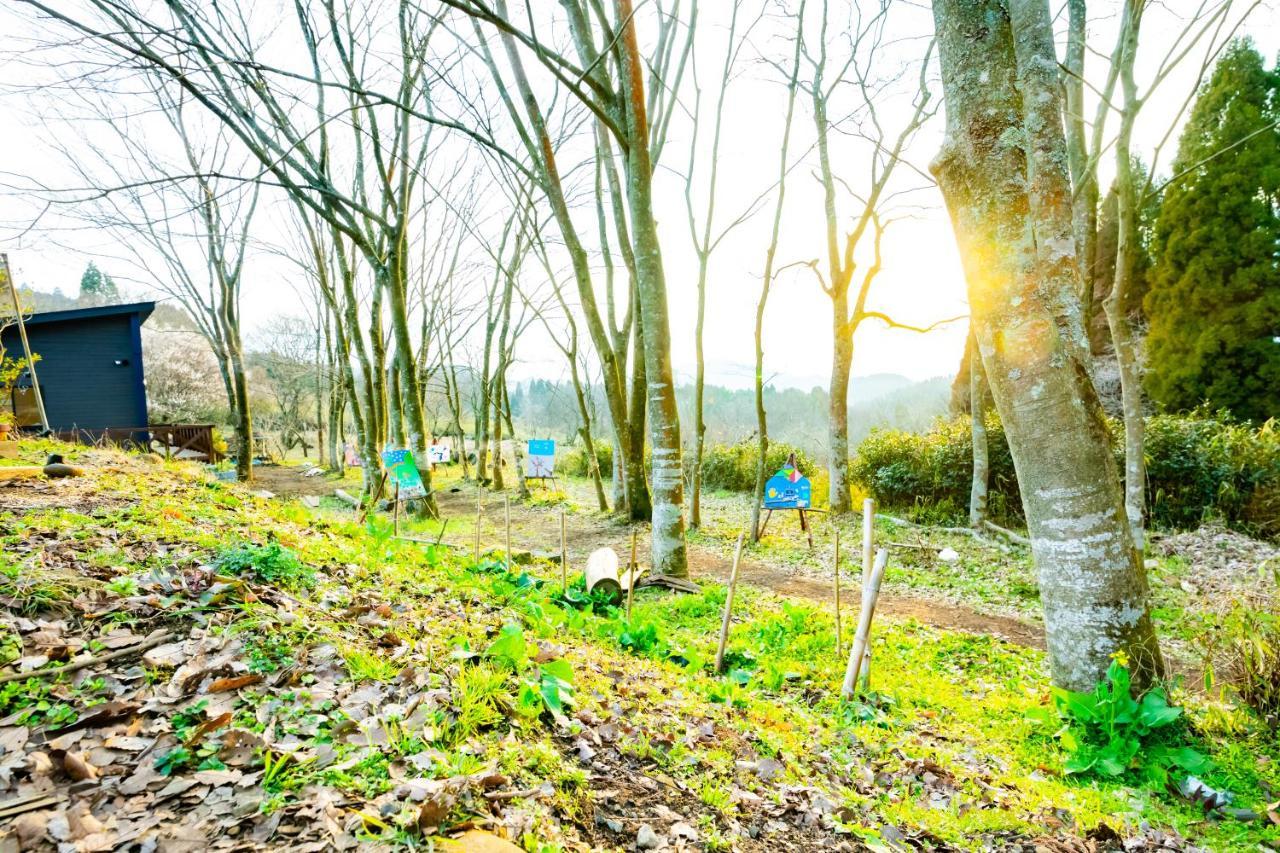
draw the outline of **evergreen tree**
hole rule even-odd
[[[94,262],[90,261],[81,277],[78,301],[81,305],[91,306],[115,303],[119,301],[119,294],[117,286],[111,276],[100,271]]]
[[[1268,71],[1259,52],[1247,40],[1232,44],[1218,63],[1210,80],[1202,88],[1181,139],[1172,183],[1165,191],[1154,235],[1155,266],[1145,306],[1150,322],[1147,387],[1152,399],[1169,409],[1184,410],[1204,402],[1243,418],[1263,420],[1280,414],[1280,271],[1277,261],[1280,225],[1280,69]]]

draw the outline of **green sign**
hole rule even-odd
[[[412,453],[406,449],[382,451],[382,460],[387,469],[390,481],[397,487],[396,494],[400,500],[407,500],[426,496],[426,490]]]

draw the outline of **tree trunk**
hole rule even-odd
[[[703,339],[705,313],[706,279],[709,256],[705,251],[700,253],[697,295],[697,313],[695,333],[695,354],[696,360],[694,402],[694,433],[691,481],[690,527],[696,530],[700,525],[700,505],[702,481],[702,464],[704,449],[706,426],[704,419],[704,400],[705,366]]]
[[[977,351],[975,337],[972,333],[969,338],[970,354],[969,361],[969,385],[972,456],[972,471],[969,516],[970,527],[980,531],[988,516],[989,464],[989,448],[985,422],[986,400],[987,394],[981,359]]]
[[[388,417],[391,437],[397,448],[407,448],[404,419],[402,411],[403,401],[401,382],[401,368],[398,357],[392,359],[388,373]]]
[[[636,266],[640,324],[643,330],[645,372],[648,390],[649,431],[652,457],[652,496],[653,502],[651,560],[654,571],[679,577],[688,577],[684,519],[682,510],[683,484],[679,420],[671,361],[666,285],[652,199],[652,171],[643,78],[643,72],[630,0],[616,0],[617,17],[622,27],[622,86],[629,144],[627,152],[627,200],[631,219]]]
[[[1126,653],[1138,684],[1148,684],[1164,671],[1148,607],[1146,577],[1125,521],[1119,484],[1102,412],[1091,380],[1088,345],[1080,303],[1080,276],[1072,230],[1071,195],[1047,0],[998,0],[933,0],[947,113],[947,140],[932,166],[947,202],[966,271],[974,330],[988,381],[1015,463],[1039,578],[1053,681],[1067,689],[1088,690],[1103,676],[1115,651]]]
[[[647,412],[645,347],[643,331],[643,320],[637,302],[636,315],[633,324],[633,337],[634,349],[629,403],[630,419],[626,426],[623,465],[624,469],[628,516],[631,521],[650,521],[652,516],[652,504],[645,466],[645,437]]]
[[[237,455],[237,479],[243,482],[250,482],[253,478],[253,432],[247,378],[242,353],[238,328],[228,329],[228,347],[231,364],[231,374],[236,396],[236,406],[235,413],[237,438],[240,444],[240,451]]]
[[[522,500],[529,498],[530,494],[524,471],[524,453],[516,434],[511,416],[509,394],[504,380],[502,384],[502,410],[513,451],[514,468],[517,482],[517,497]]]
[[[848,430],[848,391],[853,353],[853,343],[849,328],[847,291],[838,290],[832,295],[833,321],[833,356],[829,392],[828,439],[829,461],[829,508],[832,513],[850,512],[852,505],[848,473],[849,455]]]
[[[1124,493],[1126,514],[1135,548],[1141,553],[1145,550],[1145,430],[1141,366],[1134,334],[1127,311],[1128,295],[1132,282],[1136,236],[1137,204],[1131,148],[1132,132],[1141,103],[1137,97],[1134,69],[1142,2],[1126,0],[1123,17],[1119,56],[1121,86],[1124,97],[1116,146],[1117,233],[1115,267],[1112,289],[1103,303],[1120,373],[1125,443]]]

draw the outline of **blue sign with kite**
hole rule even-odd
[[[802,476],[794,464],[788,463],[766,482],[763,507],[767,509],[808,509],[811,504],[811,489],[809,479]]]
[[[427,496],[425,487],[411,451],[406,449],[384,451],[380,454],[388,472],[388,477],[397,487],[396,495],[399,500],[409,500]]]

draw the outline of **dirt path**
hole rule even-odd
[[[1022,646],[1044,649],[1043,628],[1018,619],[980,613],[969,607],[919,597],[885,592],[880,596],[877,611],[901,618],[912,618],[935,627],[997,637]],[[834,596],[831,581],[792,568],[786,569],[745,556],[739,570],[740,581],[786,596],[802,598],[832,606]],[[566,538],[570,566],[581,566],[592,551],[602,547],[613,547],[626,561],[633,525],[595,515],[571,513],[566,515]],[[559,511],[554,508],[511,503],[512,548],[553,556],[559,552]],[[690,576],[727,580],[731,571],[731,558],[703,545],[689,544]],[[503,533],[503,498],[487,493],[483,500],[482,546],[502,547]],[[437,492],[437,502],[445,518],[475,517],[475,491],[468,486],[458,490]],[[637,532],[637,550],[642,564],[648,561],[650,545],[646,526],[634,525]],[[850,610],[857,611],[856,587],[851,587]],[[458,534],[446,534],[446,540],[458,543]]]
[[[877,611],[901,618],[911,618],[935,627],[997,637],[1022,646],[1044,649],[1044,628],[1015,618],[984,614],[966,606],[887,591],[880,596]],[[626,560],[633,526],[637,533],[637,548],[642,564],[649,560],[648,528],[593,514],[567,513],[566,534],[570,565],[581,566],[592,551],[602,547],[612,547]],[[832,581],[793,567],[780,567],[747,555],[738,571],[742,582],[786,596],[806,599],[833,607]],[[555,557],[559,550],[559,510],[553,507],[540,507],[511,502],[512,548]],[[334,483],[326,477],[303,478],[300,468],[292,466],[256,466],[254,488],[265,489],[285,498],[304,495],[331,496]],[[690,576],[727,580],[731,571],[731,558],[703,545],[689,544]],[[438,505],[445,519],[473,519],[475,511],[475,491],[471,485],[446,487],[437,493]],[[488,492],[483,497],[482,547],[503,547],[503,498]],[[456,531],[446,531],[445,540],[459,546],[470,546],[472,539]],[[856,586],[851,585],[846,594],[851,613],[857,610]]]

